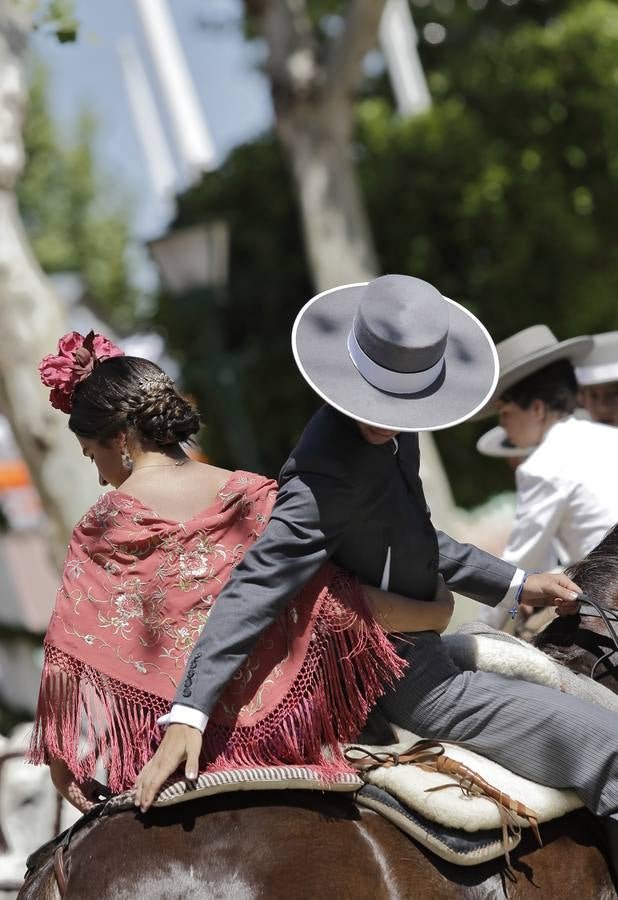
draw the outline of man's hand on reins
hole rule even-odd
[[[576,599],[582,590],[563,573],[549,573],[529,574],[524,583],[520,599],[521,603],[535,607],[555,606],[559,616],[573,615],[578,612],[579,605]]]
[[[182,762],[186,760],[185,777],[190,780],[197,778],[202,741],[202,734],[198,729],[182,724],[172,724],[168,728],[162,741],[152,759],[144,766],[137,779],[135,787],[135,805],[140,807],[141,812],[145,812],[150,807],[165,781],[178,769]]]

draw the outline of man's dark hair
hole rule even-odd
[[[576,406],[577,384],[572,364],[567,360],[560,360],[544,367],[528,376],[509,388],[502,394],[500,399],[504,402],[514,402],[523,409],[528,409],[535,399],[542,400],[552,411],[567,413],[572,413]]]

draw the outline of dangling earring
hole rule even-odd
[[[121,455],[121,459],[124,466],[130,474],[133,468],[133,461],[126,445],[122,448]]]

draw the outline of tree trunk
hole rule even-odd
[[[365,209],[351,154],[351,145],[346,124],[350,114],[349,104],[339,100],[326,106],[297,103],[293,109],[277,112],[277,129],[292,171],[299,203],[306,250],[316,290],[323,291],[340,284],[367,281],[376,277],[378,265]]]
[[[50,522],[54,561],[61,566],[72,527],[96,498],[98,491],[93,473],[85,465],[76,438],[69,432],[65,415],[50,406],[47,391],[40,382],[37,367],[42,357],[53,350],[58,338],[67,328],[59,304],[32,254],[21,224],[14,194],[0,190],[0,233],[2,237],[0,248],[0,406],[10,422],[17,443],[28,466]]]
[[[0,0],[0,236],[0,407],[8,419],[50,521],[53,559],[60,567],[72,527],[97,496],[96,480],[83,462],[77,441],[68,430],[65,416],[50,406],[47,391],[40,383],[37,366],[42,357],[53,351],[60,335],[68,330],[62,310],[32,252],[23,228],[17,205],[14,189],[23,161],[21,126],[26,97],[23,54],[29,25],[22,7],[9,0]]]

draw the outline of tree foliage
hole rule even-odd
[[[70,142],[62,143],[49,111],[48,76],[43,66],[34,65],[31,76],[28,111],[24,132],[26,165],[18,187],[18,199],[23,221],[37,259],[47,273],[74,271],[82,276],[87,294],[98,313],[122,332],[134,324],[137,296],[131,280],[126,254],[129,237],[129,223],[127,214],[116,194],[98,173],[94,156],[96,123],[89,113],[84,112],[78,117],[75,135]]]
[[[73,42],[76,38],[78,29],[78,23],[75,12],[74,0],[30,0],[33,14],[33,27],[38,30],[45,30],[54,34],[57,40],[61,43]],[[14,2],[24,2],[24,0],[14,0]]]
[[[405,272],[425,278],[481,316],[497,341],[522,328],[544,320],[560,338],[617,328],[618,258],[615,247],[618,216],[618,4],[601,0],[585,3],[544,3],[520,0],[518,14],[496,1],[477,13],[462,4],[450,4],[444,45],[431,49],[426,63],[435,106],[421,117],[408,121],[397,116],[383,89],[369,90],[359,106],[355,150],[383,272]],[[311,293],[288,175],[275,139],[266,137],[236,150],[218,172],[206,176],[201,185],[180,199],[179,223],[221,216],[230,222],[232,239],[231,279],[226,311],[221,318],[229,349],[246,360],[243,378],[245,398],[269,471],[276,471],[314,404],[294,369],[289,348],[290,321]],[[459,503],[478,503],[489,491],[510,485],[511,476],[500,462],[491,463],[477,454],[473,444],[487,424],[470,424],[437,436]],[[191,345],[190,323],[179,301],[166,323],[170,336],[183,328],[188,353]],[[437,2],[418,8],[417,24],[436,19]],[[219,435],[210,450],[217,461],[225,462],[225,439]],[[203,391],[194,354],[192,390],[201,401]],[[214,420],[210,431],[222,431]]]
[[[425,117],[407,121],[395,118],[385,101],[367,100],[359,110],[364,184],[383,270],[415,273],[438,285],[445,294],[462,301],[483,319],[496,341],[534,323],[546,322],[560,338],[618,328],[618,259],[614,237],[618,224],[618,5],[599,1],[575,6],[543,27],[527,23],[498,40],[485,37],[467,47],[466,65],[434,70],[431,82],[435,105]],[[438,435],[440,449],[462,502],[472,502],[490,478],[503,478],[500,463],[490,466],[475,457],[474,442],[483,427],[469,425],[452,434]]]
[[[230,281],[223,303],[207,292],[181,297],[162,296],[156,320],[182,366],[183,384],[198,402],[206,423],[204,448],[210,459],[221,464],[247,466],[248,460],[234,456],[221,407],[225,401],[221,388],[231,363],[260,448],[261,469],[274,475],[315,405],[314,396],[300,384],[290,352],[289,335],[299,304],[312,294],[292,187],[278,142],[271,136],[237,148],[219,171],[205,175],[200,185],[179,199],[177,218],[172,227],[191,225],[206,218],[227,220],[231,235]],[[215,328],[221,331],[223,344],[229,355],[217,372],[208,356],[209,331]]]

